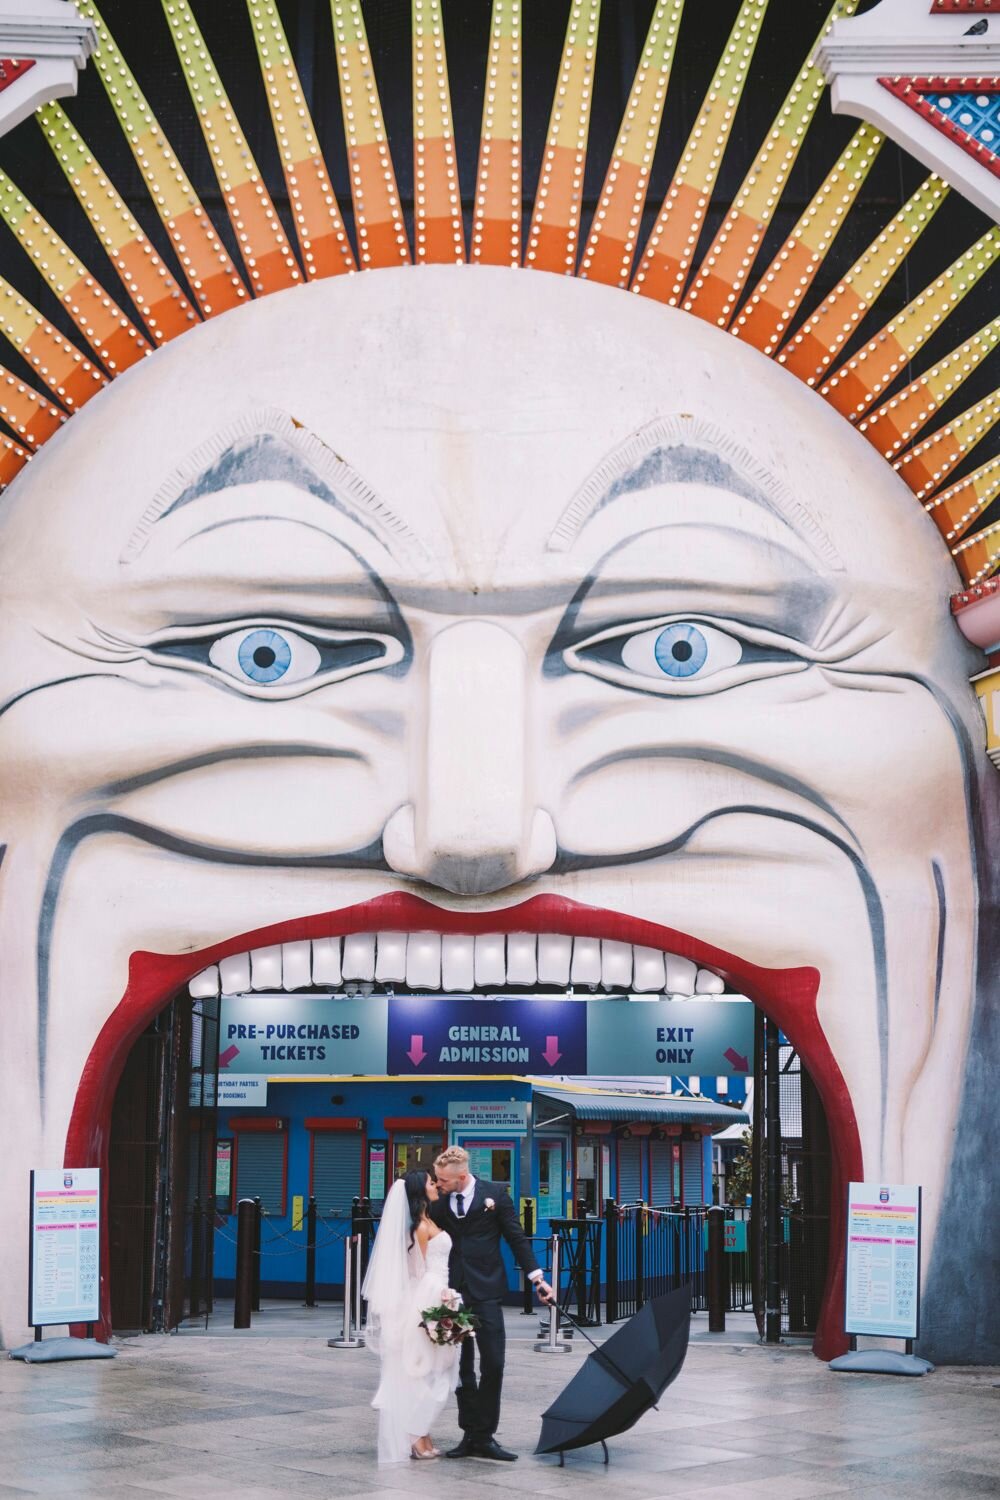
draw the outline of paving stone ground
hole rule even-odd
[[[369,1404],[376,1385],[376,1360],[366,1352],[329,1350],[332,1317],[317,1323],[315,1334],[255,1332],[252,1337],[138,1337],[125,1340],[115,1361],[29,1367],[0,1357],[0,1500],[17,1495],[210,1497],[214,1500],[327,1500],[444,1500],[481,1496],[505,1500],[516,1490],[539,1496],[605,1496],[647,1500],[690,1494],[697,1500],[814,1500],[827,1495],[899,1500],[1000,1496],[1000,1370],[947,1368],[921,1379],[833,1374],[804,1348],[771,1348],[702,1339],[691,1344],[684,1369],[660,1407],[630,1433],[611,1442],[611,1468],[603,1468],[599,1449],[569,1456],[562,1471],[556,1459],[532,1457],[540,1414],[583,1359],[586,1345],[560,1357],[535,1354],[526,1325],[512,1313],[501,1439],[522,1455],[515,1465],[456,1460],[379,1469],[374,1462],[376,1418]],[[435,1436],[445,1444],[458,1437],[451,1409]]]

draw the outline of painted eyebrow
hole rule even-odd
[[[291,417],[271,407],[246,415],[196,449],[158,489],[121,555],[121,562],[130,562],[142,552],[155,524],[189,505],[235,487],[268,482],[283,482],[312,495],[354,521],[395,555],[401,541],[406,552],[424,552],[414,533],[343,458]]]
[[[746,450],[715,425],[698,418],[670,416],[641,427],[603,459],[563,511],[547,542],[548,551],[569,551],[593,518],[618,498],[663,484],[688,482],[723,489],[747,499],[782,521],[804,540],[829,569],[844,571],[844,564],[830,538],[794,494]]]

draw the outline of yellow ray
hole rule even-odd
[[[644,251],[631,286],[632,290],[675,306],[681,299],[736,113],[766,13],[768,0],[742,0],[733,28]]]
[[[441,0],[412,0],[412,50],[414,150],[414,231],[416,260],[421,263],[465,262],[464,232],[441,5]]]
[[[628,285],[646,192],[659,132],[685,0],[658,0],[652,18],[581,261],[579,276],[622,288]]]
[[[254,292],[259,295],[287,288],[303,278],[258,167],[187,0],[161,0],[205,142]]]
[[[150,198],[169,235],[198,308],[208,318],[248,299],[248,292],[200,200],[93,0],[77,0],[77,9],[96,26],[99,43],[92,60],[149,191]]]
[[[685,309],[722,327],[727,326],[810,126],[827,85],[814,59],[815,50],[836,20],[852,15],[860,0],[836,0],[724,220],[700,266],[683,305]]]
[[[275,0],[247,0],[257,51],[306,278],[329,277],[356,269],[354,258],[302,86]]]
[[[522,29],[520,0],[493,0],[489,47],[473,218],[471,257],[473,263],[519,265],[521,245],[523,152],[522,147]]]
[[[894,461],[893,466],[920,500],[924,500],[936,490],[954,469],[978,444],[1000,420],[1000,387]]]
[[[959,346],[859,423],[859,429],[884,456],[891,459],[906,446],[1000,343],[1000,316]]]
[[[925,503],[925,508],[949,543],[962,536],[969,527],[1000,495],[1000,455],[980,466],[975,471]]]
[[[576,263],[594,77],[601,0],[572,0],[558,79],[551,112],[525,258],[529,267],[571,275]]]

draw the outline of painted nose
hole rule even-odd
[[[449,627],[435,638],[430,651],[425,695],[426,729],[418,752],[416,801],[397,810],[384,827],[384,856],[393,869],[458,894],[481,894],[502,889],[550,868],[556,853],[555,829],[548,813],[534,806],[528,718],[528,660],[520,643],[500,625],[469,620]]]

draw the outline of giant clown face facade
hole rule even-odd
[[[634,980],[662,990],[684,959],[715,971],[777,1018],[811,1069],[827,1109],[840,1174],[922,1183],[931,1278],[960,1111],[977,982],[976,774],[982,728],[968,682],[972,653],[926,601],[947,598],[953,575],[933,526],[886,463],[817,396],[765,358],[684,313],[595,285],[512,269],[440,266],[338,279],[284,292],[198,327],[119,380],[51,442],[13,486],[0,508],[0,770],[2,777],[0,1096],[20,1129],[0,1158],[3,1203],[20,1206],[32,1164],[101,1160],[115,1081],[132,1038],[196,970],[264,945],[349,932],[412,932],[421,987],[475,984],[446,934],[531,933],[631,944]],[[0,1251],[0,1315],[7,1340],[23,1333],[24,1224],[16,1214]]]

